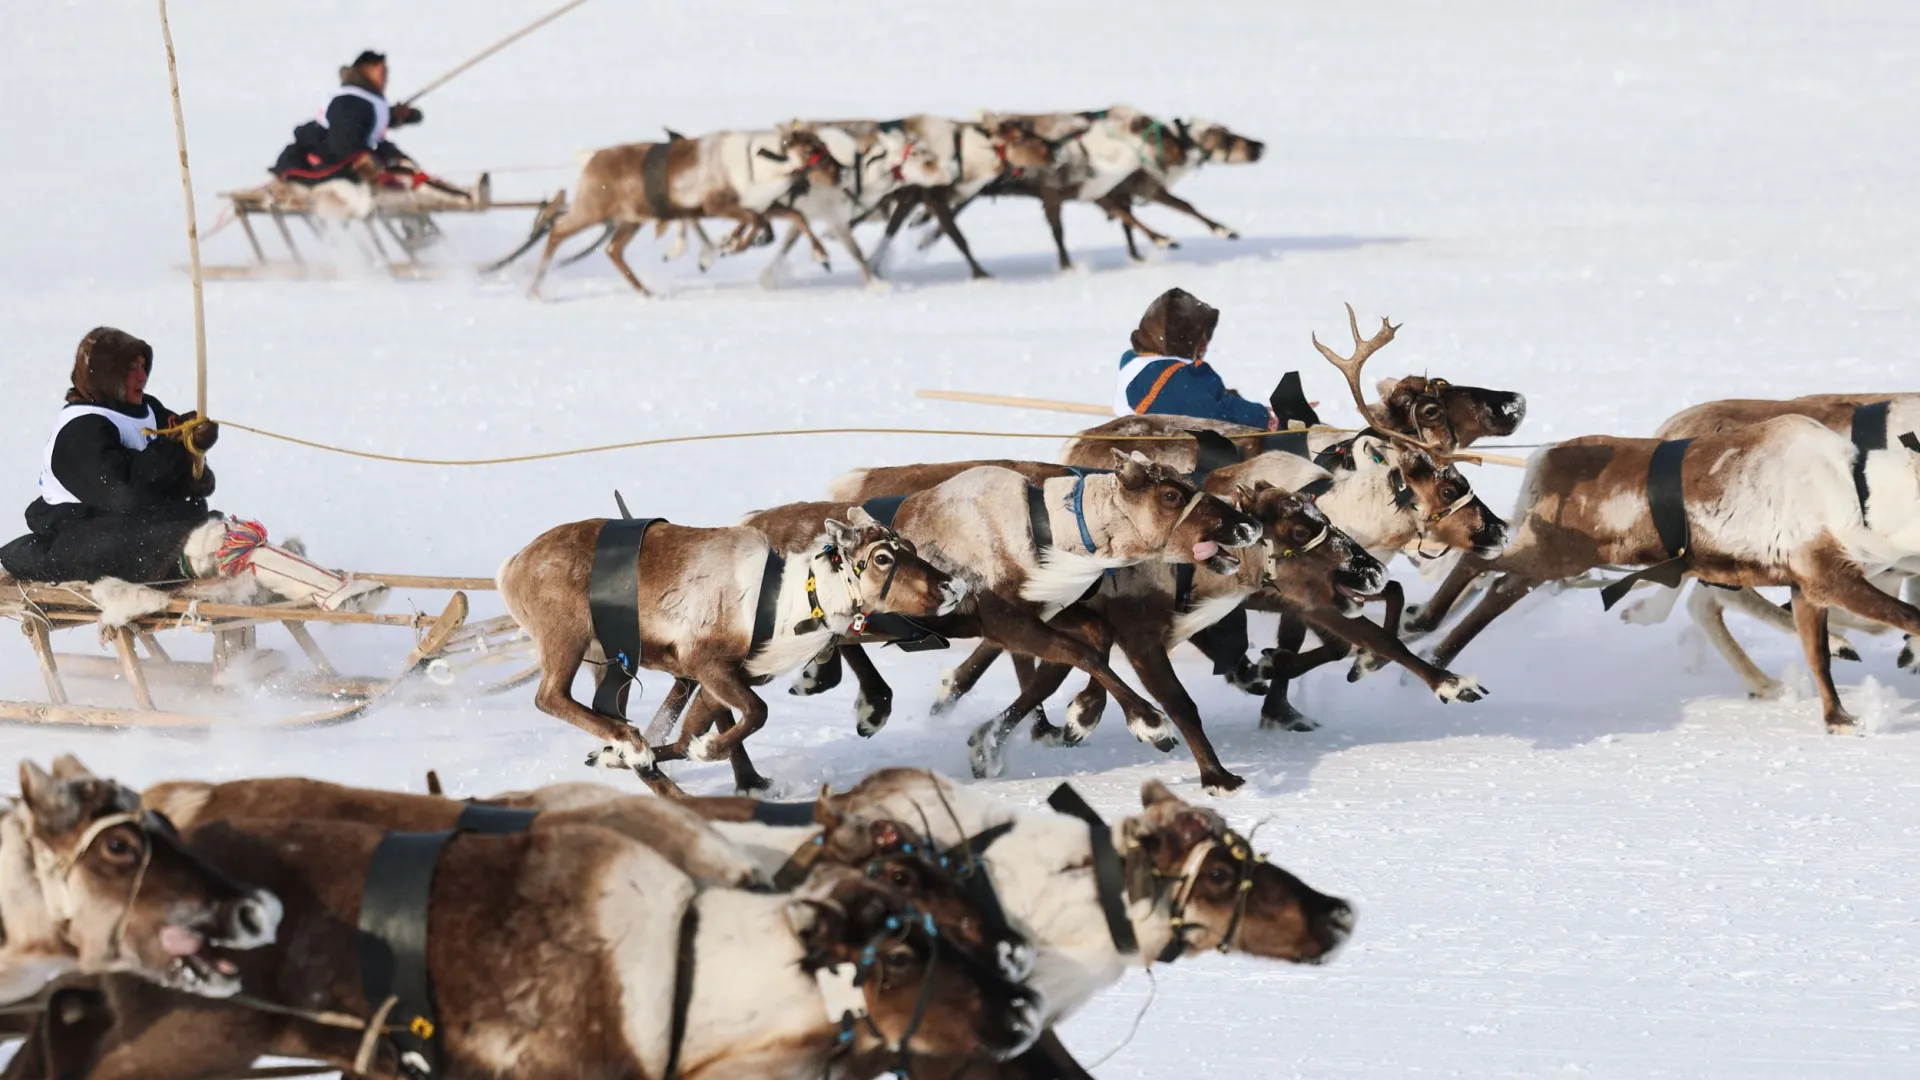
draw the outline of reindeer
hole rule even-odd
[[[1114,472],[1050,480],[1034,486],[1018,471],[988,467],[971,469],[902,501],[893,519],[896,528],[928,549],[929,557],[971,586],[971,604],[958,620],[931,623],[933,630],[949,637],[975,637],[1086,671],[1108,688],[1128,716],[1130,726],[1162,727],[1163,717],[1107,667],[1101,626],[1073,604],[1108,571],[1154,558],[1201,564],[1218,573],[1234,572],[1240,564],[1232,550],[1251,546],[1259,537],[1259,523],[1181,477],[1142,458],[1115,455]],[[806,533],[834,503],[802,503],[750,515],[746,523],[765,530],[780,545]],[[1035,535],[1029,489],[1037,491],[1046,515],[1045,537]],[[1035,705],[1023,696],[1001,717],[1024,717]]]
[[[942,182],[922,185],[904,184],[874,209],[888,208],[886,230],[870,258],[876,270],[881,268],[894,236],[917,206],[938,223],[933,236],[948,235],[965,260],[974,279],[988,278],[954,221],[955,208],[966,203],[992,184],[1049,167],[1055,146],[1017,118],[976,122],[956,121],[921,115],[902,121],[903,129],[919,144],[942,156],[947,172]]]
[[[697,529],[660,523],[647,531],[638,566],[641,656],[634,663],[700,683],[703,700],[740,714],[713,737],[689,724],[676,745],[656,752],[630,724],[585,708],[570,696],[573,677],[598,647],[588,598],[596,546],[605,518],[551,528],[504,564],[497,578],[505,606],[536,644],[542,675],[535,706],[587,732],[605,745],[587,761],[608,768],[632,768],[663,793],[673,787],[654,767],[656,760],[731,758],[740,787],[750,790],[769,786],[747,759],[742,743],[766,723],[766,704],[751,690],[754,682],[792,670],[869,614],[886,611],[918,619],[951,614],[967,597],[967,587],[918,556],[913,544],[855,509],[848,524],[824,514],[816,518],[808,541],[770,560],[781,569],[768,640],[753,640],[771,553],[766,535],[754,528]]]
[[[598,828],[548,828],[511,836],[456,836],[441,855],[430,904],[429,926],[487,930],[430,935],[424,951],[440,1014],[444,1077],[656,1077],[678,1075],[810,1078],[832,1065],[871,1072],[910,1055],[1002,1059],[1022,1052],[1038,1034],[1043,1003],[961,949],[938,924],[882,882],[843,867],[821,866],[788,895],[697,886],[650,849]],[[384,830],[348,822],[249,821],[207,823],[192,833],[192,845],[219,865],[246,865],[288,903],[280,938],[270,947],[235,956],[252,998],[195,1006],[141,984],[116,980],[108,987],[113,1023],[85,1054],[93,1077],[158,1078],[235,1074],[262,1053],[316,1059],[360,1073],[397,1076],[392,1047],[380,1046],[368,1063],[363,1033],[321,1015],[367,1017],[379,1005],[363,999],[355,922],[367,864]],[[675,999],[684,1001],[682,1024],[670,1023]],[[740,1008],[742,987],[750,988],[754,1008]]]
[[[1838,434],[1852,436],[1856,411],[1862,406],[1887,405],[1884,441],[1893,442],[1920,426],[1920,394],[1838,394],[1809,396],[1790,400],[1734,399],[1710,402],[1685,409],[1660,425],[1656,438],[1677,439],[1726,432],[1779,415],[1811,416]],[[1752,697],[1769,698],[1779,695],[1782,685],[1759,668],[1731,634],[1724,621],[1724,612],[1729,606],[1779,630],[1794,632],[1792,612],[1770,602],[1753,589],[1725,590],[1693,586],[1687,598],[1688,612],[1721,654],[1742,677]],[[1872,578],[1877,588],[1896,595],[1904,589],[1906,603],[1920,605],[1920,566],[1909,562]],[[1661,594],[1622,613],[1629,621],[1650,622],[1665,618],[1677,593]],[[1830,616],[1832,624],[1876,634],[1887,629],[1883,624],[1859,622],[1844,611]],[[1845,638],[1833,633],[1828,649],[1839,659],[1858,660],[1860,655]],[[1907,634],[1896,662],[1901,669],[1916,668],[1915,638]]]
[[[1824,718],[1829,732],[1851,732],[1855,722],[1842,706],[1831,676],[1827,609],[1834,606],[1911,634],[1920,632],[1920,611],[1875,588],[1868,577],[1920,554],[1920,457],[1899,444],[1867,453],[1862,466],[1869,485],[1864,504],[1854,486],[1855,447],[1848,438],[1805,416],[1787,415],[1692,440],[1681,463],[1679,484],[1689,538],[1683,552],[1668,551],[1655,522],[1648,493],[1650,464],[1661,440],[1589,436],[1551,445],[1534,455],[1523,483],[1514,545],[1494,560],[1465,559],[1455,568],[1431,607],[1436,622],[1476,575],[1488,571],[1500,574],[1474,610],[1452,629],[1433,654],[1434,663],[1446,664],[1489,623],[1537,586],[1607,566],[1653,566],[1684,558],[1670,567],[1708,584],[1793,587],[1795,625],[1821,695]]]
[[[739,223],[727,247],[738,251],[768,227],[766,217],[785,217],[807,234],[817,260],[827,263],[827,255],[802,214],[781,202],[815,186],[834,187],[840,183],[841,169],[817,133],[788,127],[771,131],[718,133],[692,139],[670,138],[668,142],[627,144],[597,151],[587,161],[575,186],[575,201],[570,206],[562,196],[541,212],[526,243],[486,269],[497,270],[524,254],[544,235],[547,242],[528,294],[536,296],[559,245],[567,238],[600,224],[613,226],[607,241],[607,257],[639,294],[649,293],[625,261],[624,250],[645,223],[724,216]]]
[[[19,765],[20,798],[0,821],[0,924],[6,929],[0,951],[0,1000],[14,1001],[31,995],[49,980],[66,973],[130,973],[155,984],[215,997],[234,995],[241,987],[238,968],[216,952],[256,949],[274,942],[283,909],[273,893],[241,884],[185,847],[166,819],[141,811],[137,795],[121,786],[72,772],[60,761],[51,775],[29,761]]]

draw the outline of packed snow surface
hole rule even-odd
[[[426,457],[489,457],[675,435],[818,426],[893,426],[1066,433],[1077,418],[916,400],[930,386],[1103,402],[1132,323],[1151,296],[1179,284],[1225,313],[1209,361],[1254,398],[1295,367],[1331,421],[1352,420],[1342,384],[1307,341],[1345,342],[1343,303],[1406,323],[1372,374],[1422,372],[1529,395],[1524,443],[1598,432],[1644,435],[1681,406],[1716,397],[1913,388],[1920,292],[1914,105],[1920,98],[1920,7],[1892,2],[1188,4],[1082,3],[628,5],[587,5],[423,100],[427,123],[396,135],[427,167],[462,181],[493,167],[496,198],[539,197],[570,183],[577,150],[792,118],[1138,106],[1163,116],[1209,116],[1268,143],[1263,162],[1205,169],[1179,192],[1244,235],[1232,243],[1158,207],[1142,213],[1183,242],[1136,269],[1097,210],[1069,207],[1066,229],[1082,271],[1059,275],[1037,204],[977,205],[960,219],[994,281],[971,283],[951,249],[896,244],[890,292],[863,290],[844,256],[829,274],[796,257],[781,290],[757,287],[764,248],[703,274],[643,236],[629,256],[660,299],[637,299],[601,257],[554,272],[544,304],[523,297],[531,261],[486,278],[469,268],[519,243],[526,213],[449,219],[436,281],[209,282],[211,410],[217,418],[360,449]],[[1208,800],[1183,747],[1165,758],[1128,737],[1116,714],[1079,750],[1010,743],[1008,775],[990,789],[1025,803],[1069,777],[1107,814],[1125,811],[1148,776],[1219,807],[1277,861],[1362,911],[1355,942],[1331,966],[1298,969],[1214,956],[1126,980],[1064,1029],[1088,1061],[1121,1043],[1149,993],[1154,1003],[1100,1076],[1894,1076],[1920,1061],[1920,734],[1894,637],[1858,638],[1866,660],[1838,670],[1866,737],[1828,737],[1792,639],[1735,619],[1763,667],[1787,674],[1787,699],[1754,703],[1679,616],[1653,627],[1626,626],[1580,590],[1528,598],[1456,665],[1493,690],[1486,702],[1446,706],[1390,674],[1350,687],[1334,667],[1309,678],[1299,700],[1325,727],[1310,734],[1257,732],[1256,707],[1184,650],[1178,664],[1242,793]],[[161,42],[150,2],[15,3],[0,35],[0,202],[11,209],[0,261],[0,505],[25,507],[77,339],[94,324],[120,325],[156,344],[153,392],[178,409],[193,401],[190,291]],[[426,468],[330,456],[230,429],[215,455],[220,507],[303,537],[323,561],[371,571],[482,575],[552,524],[611,513],[616,487],[637,513],[704,525],[823,493],[833,475],[866,464],[1055,453],[1054,440],[859,435],[704,443],[490,468]],[[292,128],[324,102],[336,67],[367,46],[389,51],[400,96],[541,11],[533,0],[198,2],[172,11],[203,231],[215,222],[215,192],[258,183]],[[530,690],[481,701],[427,688],[350,726],[296,734],[241,724],[195,738],[6,728],[0,760],[70,751],[124,781],[294,773],[420,790],[431,766],[461,795],[585,777],[585,738],[533,709]],[[774,717],[751,749],[790,797],[894,763],[966,775],[965,734],[1014,692],[1004,667],[952,716],[927,716],[938,671],[960,655],[888,655],[897,713],[871,742],[855,736],[849,689],[805,701],[768,687]],[[320,628],[322,641],[360,671],[390,670],[408,646],[401,632]],[[0,694],[34,700],[40,682],[23,642],[0,658]],[[698,793],[727,790],[726,766],[693,764],[675,775]],[[1482,467],[1473,480],[1505,510],[1519,472]],[[244,263],[244,239],[231,227],[206,241],[210,263]]]

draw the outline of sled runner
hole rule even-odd
[[[155,702],[155,687],[178,687],[213,692],[257,690],[328,699],[327,707],[270,721],[280,727],[320,726],[355,720],[417,674],[446,686],[468,676],[474,693],[495,693],[525,684],[539,674],[526,660],[527,637],[508,615],[469,623],[466,590],[493,590],[492,580],[398,575],[356,575],[395,588],[450,590],[454,593],[440,614],[331,611],[296,603],[224,603],[196,597],[191,586],[170,593],[163,608],[127,618],[122,625],[106,625],[101,600],[83,583],[41,584],[17,581],[0,572],[0,617],[18,620],[33,649],[47,689],[46,703],[0,700],[0,720],[85,727],[196,728],[222,723],[223,716],[165,709]],[[338,670],[311,633],[311,623],[401,627],[412,629],[416,641],[397,674],[386,678],[345,675]],[[133,696],[133,708],[75,703],[66,689],[69,678],[123,681]],[[115,656],[55,652],[51,641],[54,631],[94,626]],[[161,642],[161,634],[211,634],[211,660],[175,659]],[[259,646],[258,629],[277,625],[285,630],[307,663],[295,667],[288,652]]]
[[[252,265],[204,267],[205,275],[220,279],[329,277],[336,273],[306,260],[287,221],[299,219],[317,240],[322,236],[323,223],[332,220],[350,224],[356,217],[340,205],[328,206],[329,196],[322,190],[276,180],[254,188],[220,193],[228,212],[244,233],[256,260]],[[421,262],[419,254],[443,236],[434,216],[445,213],[479,214],[494,210],[546,210],[548,201],[493,201],[483,184],[477,186],[477,196],[433,186],[405,189],[373,188],[371,213],[358,218],[370,240],[377,267],[397,277],[431,276],[432,268]],[[290,262],[274,262],[267,257],[253,219],[262,215],[271,221],[286,249]],[[399,249],[397,260],[381,232]]]

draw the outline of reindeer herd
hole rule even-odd
[[[1829,627],[1828,607],[1909,635],[1899,664],[1912,668],[1920,610],[1892,595],[1920,566],[1920,394],[1713,402],[1680,413],[1653,440],[1594,435],[1549,445],[1531,459],[1513,525],[1486,506],[1460,470],[1478,440],[1514,434],[1526,414],[1522,395],[1421,376],[1383,379],[1369,402],[1361,369],[1399,329],[1386,320],[1367,338],[1349,306],[1352,353],[1313,343],[1343,375],[1366,426],[1346,436],[1319,427],[1270,433],[1181,416],[1123,416],[1069,441],[1060,463],[982,460],[852,470],[830,484],[826,499],[759,510],[726,529],[655,525],[625,561],[623,618],[638,622],[637,648],[614,656],[597,635],[595,566],[606,519],[553,528],[506,562],[497,578],[505,604],[534,641],[542,673],[535,704],[601,742],[588,763],[636,772],[660,793],[678,794],[661,762],[728,759],[741,792],[768,788],[745,748],[770,712],[755,687],[799,668],[792,694],[820,694],[854,671],[857,732],[871,738],[888,723],[893,697],[866,647],[922,648],[968,637],[979,647],[946,675],[932,711],[951,711],[1002,652],[1014,654],[1019,696],[976,727],[968,743],[975,777],[998,776],[1005,742],[1026,721],[1036,741],[1073,747],[1089,739],[1111,697],[1134,737],[1165,753],[1184,740],[1208,792],[1228,793],[1244,783],[1220,761],[1168,651],[1192,641],[1232,685],[1261,698],[1260,727],[1301,732],[1317,726],[1288,702],[1288,685],[1307,671],[1357,652],[1349,682],[1391,661],[1405,668],[1443,702],[1476,702],[1489,690],[1451,668],[1468,641],[1544,582],[1579,584],[1599,570],[1640,571],[1608,588],[1609,596],[1653,581],[1670,587],[1628,612],[1638,622],[1663,617],[1689,579],[1698,584],[1688,607],[1760,696],[1778,691],[1729,636],[1720,613],[1729,605],[1799,631],[1831,731],[1852,730],[1830,675],[1830,651],[1858,657]],[[580,705],[571,686],[584,667],[602,683],[644,667],[677,678],[649,731],[679,738],[658,742],[610,708]],[[1411,607],[1385,566],[1397,553],[1419,562],[1455,560],[1436,597]],[[1486,593],[1425,658],[1402,642],[1439,629],[1484,576]],[[1245,611],[1280,613],[1275,646],[1250,656]],[[1076,668],[1089,678],[1056,726],[1041,706]],[[1140,679],[1136,691],[1109,662],[1116,645]],[[1781,608],[1752,589],[1790,585],[1793,599]]]
[[[1306,965],[1329,960],[1355,929],[1354,909],[1265,860],[1217,814],[1147,782],[1138,812],[1107,825],[1064,784],[1045,809],[1022,809],[920,770],[887,769],[811,804],[767,804],[731,797],[666,800],[589,784],[563,784],[474,802],[287,779],[163,783],[135,792],[66,757],[48,770],[22,763],[19,798],[0,819],[0,991],[31,1006],[0,1015],[8,1033],[26,1036],[4,1076],[148,1080],[232,1080],[266,1054],[320,1061],[357,1077],[548,1080],[804,1080],[896,1074],[930,1080],[1085,1076],[1050,1030],[1130,969],[1216,950]],[[426,837],[441,844],[412,906],[393,906],[394,863],[382,855]]]
[[[986,277],[954,218],[981,196],[1019,195],[1038,199],[1052,233],[1061,269],[1071,268],[1060,212],[1067,202],[1090,202],[1120,224],[1130,257],[1140,259],[1135,230],[1158,248],[1177,247],[1175,240],[1144,225],[1132,212],[1136,203],[1155,202],[1193,216],[1219,237],[1239,235],[1170,193],[1175,182],[1208,163],[1238,164],[1259,161],[1264,145],[1207,120],[1160,120],[1129,106],[1096,111],[1041,114],[983,114],[971,121],[920,115],[889,121],[797,121],[764,131],[726,131],[688,139],[670,131],[666,141],[620,145],[595,152],[585,163],[570,202],[563,192],[543,208],[526,243],[488,269],[498,270],[546,239],[529,292],[536,296],[563,241],[597,227],[604,231],[589,247],[564,261],[577,261],[602,245],[618,272],[641,294],[649,292],[624,258],[627,247],[644,226],[678,229],[668,260],[683,254],[689,231],[699,241],[702,272],[721,254],[734,255],[773,238],[773,222],[788,221],[790,230],[761,277],[762,285],[774,285],[788,252],[804,235],[817,262],[829,267],[829,256],[813,227],[824,226],[852,258],[869,286],[878,282],[889,244],[915,211],[935,224],[924,243],[950,238],[976,278]],[[854,224],[884,220],[885,234],[869,255],[853,236]],[[731,220],[736,227],[718,246],[701,225],[708,218]]]

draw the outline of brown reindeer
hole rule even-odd
[[[750,527],[699,529],[660,523],[648,530],[638,563],[639,666],[699,682],[703,700],[739,714],[716,737],[689,725],[676,745],[658,752],[659,760],[730,758],[742,789],[767,787],[744,754],[743,741],[763,726],[768,712],[753,683],[796,668],[864,616],[883,611],[920,619],[951,613],[963,600],[967,589],[927,562],[900,536],[857,512],[851,525],[821,514],[805,543],[782,549],[780,584],[768,640],[754,641],[759,593],[770,555],[767,535]],[[634,769],[658,788],[672,787],[654,768],[657,753],[631,725],[581,706],[570,694],[574,675],[598,648],[588,598],[595,549],[604,518],[550,529],[505,563],[497,576],[504,605],[535,642],[542,671],[536,707],[587,732],[605,745],[587,760],[605,767]]]
[[[459,836],[447,846],[434,879],[426,957],[440,1016],[444,1077],[653,1078],[677,1058],[679,1076],[811,1078],[831,1063],[855,1067],[907,1054],[1002,1057],[1022,1051],[1037,1034],[1037,1001],[963,954],[888,886],[846,868],[822,867],[792,895],[764,895],[717,887],[701,891],[649,849],[596,828],[555,828],[502,837]],[[355,925],[365,867],[383,830],[349,822],[212,822],[193,833],[193,845],[217,862],[246,865],[287,899],[281,941],[237,958],[252,997],[241,1003],[197,1001],[124,979],[106,984],[113,1023],[85,1054],[89,1077],[152,1080],[232,1074],[263,1053],[313,1059],[350,1069],[362,1055],[362,1033],[318,1021],[321,1013],[367,1017],[377,1005],[362,998]],[[675,1042],[668,1014],[681,977],[688,988],[684,1034]],[[394,1053],[382,1045],[364,1074],[397,1077]],[[845,1030],[835,1022],[842,1007],[866,1015]],[[677,941],[689,929],[692,947],[682,968]],[[815,978],[837,968],[865,980]],[[744,987],[755,1007],[739,1007]]]
[[[1899,444],[1869,453],[1864,467],[1875,481],[1863,506],[1852,481],[1856,450],[1848,438],[1805,416],[1789,415],[1693,440],[1681,464],[1680,482],[1689,537],[1686,552],[1669,552],[1655,525],[1648,493],[1650,464],[1660,440],[1591,436],[1554,444],[1534,455],[1523,483],[1515,543],[1496,560],[1465,559],[1451,574],[1430,608],[1436,622],[1479,572],[1501,574],[1478,604],[1434,651],[1434,662],[1445,664],[1492,621],[1538,585],[1608,566],[1653,566],[1684,554],[1686,574],[1707,583],[1737,586],[1790,585],[1794,591],[1794,621],[1820,691],[1827,728],[1835,733],[1854,729],[1831,680],[1827,607],[1920,634],[1920,611],[1874,588],[1867,576],[1920,554],[1920,457]]]
[[[916,206],[938,223],[934,235],[946,235],[963,256],[975,280],[989,276],[974,257],[967,242],[954,221],[954,210],[991,184],[1050,166],[1054,147],[1034,132],[1031,125],[1012,118],[988,123],[956,121],[922,115],[899,122],[917,145],[935,150],[945,162],[947,175],[943,183],[933,184],[905,182],[875,206],[875,212],[887,212],[886,230],[872,256],[872,264],[879,268],[894,237]]]
[[[1889,444],[1920,427],[1920,394],[1821,394],[1786,400],[1728,399],[1691,406],[1665,421],[1654,435],[1660,439],[1678,439],[1727,432],[1781,415],[1806,416],[1851,439],[1860,407],[1886,405],[1880,440]],[[1752,589],[1729,590],[1694,587],[1687,599],[1689,613],[1746,683],[1752,697],[1777,697],[1782,687],[1755,664],[1726,627],[1723,611],[1730,606],[1774,628],[1793,633],[1792,612],[1772,603]],[[1920,605],[1920,566],[1904,565],[1874,577],[1875,585],[1892,594],[1903,591],[1907,603]],[[1638,612],[1622,613],[1638,622],[1664,617],[1672,597],[1661,597],[1653,602],[1634,605]],[[1872,633],[1884,632],[1885,625],[1862,622],[1840,611],[1831,620],[1835,626]],[[1915,638],[1907,635],[1897,659],[1897,667],[1916,668]],[[1836,658],[1859,659],[1859,653],[1836,632],[1831,647]]]
[[[17,1000],[36,992],[46,980],[67,972],[90,974],[129,972],[158,984],[214,996],[229,995],[240,989],[235,967],[215,951],[253,949],[273,942],[280,919],[281,904],[272,893],[241,884],[182,845],[170,822],[140,810],[137,794],[110,782],[68,773],[63,760],[51,775],[29,761],[19,765],[21,797],[0,822],[0,924],[5,928],[0,999]]]
[[[528,294],[535,297],[561,242],[594,226],[611,225],[606,254],[624,278],[644,296],[648,291],[624,260],[625,249],[644,224],[707,217],[729,218],[739,223],[728,247],[736,251],[769,229],[767,217],[784,217],[807,235],[817,259],[824,263],[828,256],[802,213],[779,203],[815,184],[837,186],[841,169],[816,133],[792,127],[762,132],[723,132],[692,139],[672,139],[665,143],[633,143],[600,150],[587,161],[575,186],[575,202],[558,201],[541,213],[526,244],[488,269],[499,269],[525,252],[544,235],[547,241]]]

